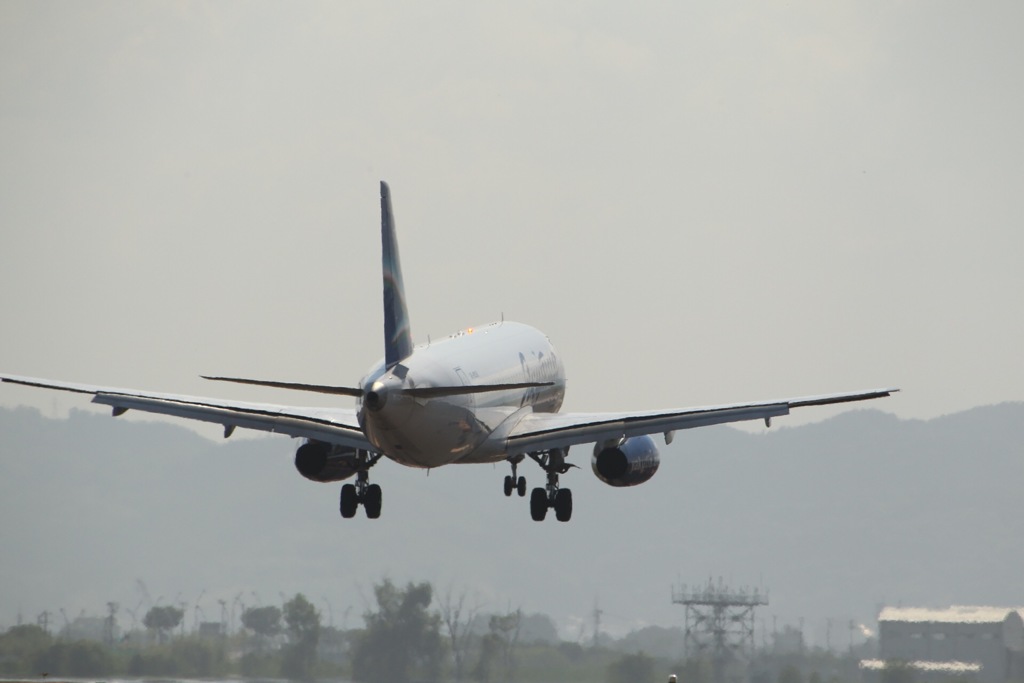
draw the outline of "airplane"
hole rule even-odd
[[[226,439],[238,428],[277,433],[303,439],[293,461],[300,475],[317,482],[338,482],[355,479],[341,486],[339,507],[342,518],[353,518],[361,505],[369,519],[381,516],[382,487],[369,481],[369,472],[383,457],[409,467],[429,469],[452,464],[509,463],[512,472],[503,479],[503,495],[526,497],[526,481],[517,468],[528,457],[546,474],[546,485],[531,490],[529,505],[532,520],[543,521],[551,509],[557,521],[569,522],[573,509],[572,491],[559,483],[572,466],[566,459],[571,446],[594,444],[590,467],[599,480],[613,487],[637,486],[653,478],[661,462],[654,435],[661,435],[667,446],[677,430],[750,420],[764,420],[766,425],[795,408],[853,402],[885,397],[900,390],[894,388],[694,408],[602,413],[560,412],[567,384],[562,360],[544,333],[528,325],[504,320],[459,331],[444,339],[414,346],[411,335],[389,186],[380,182],[384,328],[384,355],[354,387],[203,375],[207,380],[355,398],[356,408],[309,408],[160,393],[1,374],[3,382],[91,395],[93,403],[111,407],[114,417],[133,410],[220,424]]]

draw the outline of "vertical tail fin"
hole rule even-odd
[[[385,366],[390,367],[412,354],[412,344],[393,215],[389,187],[383,180],[380,184],[381,200],[381,219],[384,316],[385,336]]]

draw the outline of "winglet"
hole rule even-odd
[[[386,182],[380,181],[381,201],[381,221],[384,317],[385,333],[385,366],[390,367],[412,354],[412,342],[401,271],[400,262],[389,188]]]

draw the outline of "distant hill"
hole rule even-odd
[[[42,610],[101,613],[110,599],[120,601],[124,626],[141,599],[136,580],[141,578],[155,597],[192,604],[204,589],[203,617],[219,618],[218,601],[279,602],[281,593],[303,592],[339,624],[356,625],[378,578],[433,581],[440,590],[464,591],[488,611],[519,607],[553,616],[565,635],[589,630],[596,600],[604,612],[601,626],[619,634],[645,624],[680,625],[684,609],[670,603],[670,586],[721,577],[735,586],[762,584],[770,590],[771,604],[760,612],[762,624],[805,622],[809,637],[823,643],[826,618],[842,621],[833,642],[844,642],[847,620],[871,624],[878,604],[1024,604],[1024,454],[1020,445],[1024,403],[980,408],[928,421],[904,421],[874,410],[855,410],[821,423],[754,434],[725,427],[682,431],[664,452],[661,470],[647,485],[623,490],[608,488],[589,473],[590,449],[574,449],[569,459],[582,467],[562,479],[574,492],[576,511],[570,524],[531,522],[526,501],[501,495],[505,466],[448,467],[427,473],[382,462],[371,475],[385,489],[382,519],[341,520],[337,512],[338,485],[307,482],[295,472],[291,460],[297,442],[275,437],[212,442],[180,426],[75,411],[66,420],[47,419],[32,409],[0,410],[0,624],[13,624],[20,609],[29,620]],[[522,466],[531,486],[543,481],[538,467]]]

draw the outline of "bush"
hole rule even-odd
[[[608,683],[641,683],[645,681],[654,681],[655,671],[654,660],[642,652],[624,656],[608,665]]]
[[[33,670],[33,663],[39,658],[42,653],[52,646],[53,638],[41,628],[35,625],[21,625],[10,628],[7,632],[0,636],[0,674],[11,676],[15,675],[38,674],[39,670]]]
[[[102,676],[114,673],[114,664],[112,655],[102,644],[88,641],[76,641],[71,643],[57,642],[36,656],[33,663],[36,672],[56,675],[78,677],[89,677]]]

